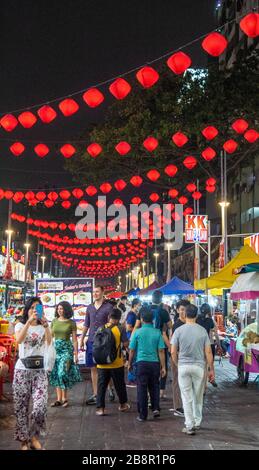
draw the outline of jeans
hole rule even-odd
[[[124,376],[124,366],[123,367],[111,369],[107,368],[97,368],[98,372],[97,396],[97,405],[96,403],[97,408],[105,408],[105,396],[108,385],[111,379],[113,380],[114,386],[119,399],[121,405],[127,402],[128,398],[127,397],[127,393]]]
[[[140,418],[146,420],[148,415],[148,390],[150,395],[152,411],[159,410],[160,390],[160,386],[159,382],[160,376],[160,362],[153,362],[141,361],[137,363],[137,388],[138,410]]]
[[[183,365],[178,365],[178,378],[181,395],[182,399],[185,418],[185,424],[186,428],[190,430],[195,426],[200,426],[202,419],[203,396],[204,390],[204,383],[205,367],[195,364],[187,364]]]

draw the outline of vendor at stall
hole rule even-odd
[[[221,342],[221,346],[224,352],[226,357],[229,357],[229,353],[230,339],[232,338],[236,338],[238,335],[237,321],[236,319],[231,317],[227,319],[227,324],[226,331],[224,332],[220,332],[220,335],[225,337],[224,338]]]

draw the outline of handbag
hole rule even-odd
[[[21,360],[24,365],[26,369],[43,369],[44,367],[44,360],[43,356],[29,356]]]
[[[51,342],[51,344],[47,346],[46,346],[44,354],[44,369],[49,372],[51,372],[54,366],[56,358],[56,350],[53,344],[53,342]]]

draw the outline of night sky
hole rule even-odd
[[[43,0],[10,0],[6,2],[1,2],[0,49],[1,64],[0,73],[1,114],[18,109],[64,96],[113,77],[132,68],[142,65],[146,62],[174,49],[215,28],[215,2],[208,0],[155,1],[151,0],[68,0],[56,2]],[[1,156],[0,161],[0,187],[20,188],[37,188],[55,184],[56,186],[71,185],[71,177],[62,169],[63,159],[58,153],[53,152],[43,159],[36,157],[33,151],[33,142],[27,144],[31,149],[18,158],[11,155],[8,148],[11,143],[5,139],[39,141],[76,140],[87,127],[88,123],[99,122],[103,117],[105,107],[100,110],[90,110],[81,99],[77,100],[82,105],[80,111],[70,118],[60,117],[48,126],[38,122],[32,130],[23,130],[19,125],[15,131],[8,133],[0,129]],[[204,66],[206,58],[199,44],[185,50],[191,53],[194,65]],[[107,93],[107,87],[101,90]]]

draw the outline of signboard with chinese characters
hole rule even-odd
[[[208,216],[206,215],[187,215],[185,218],[185,243],[208,243]]]

